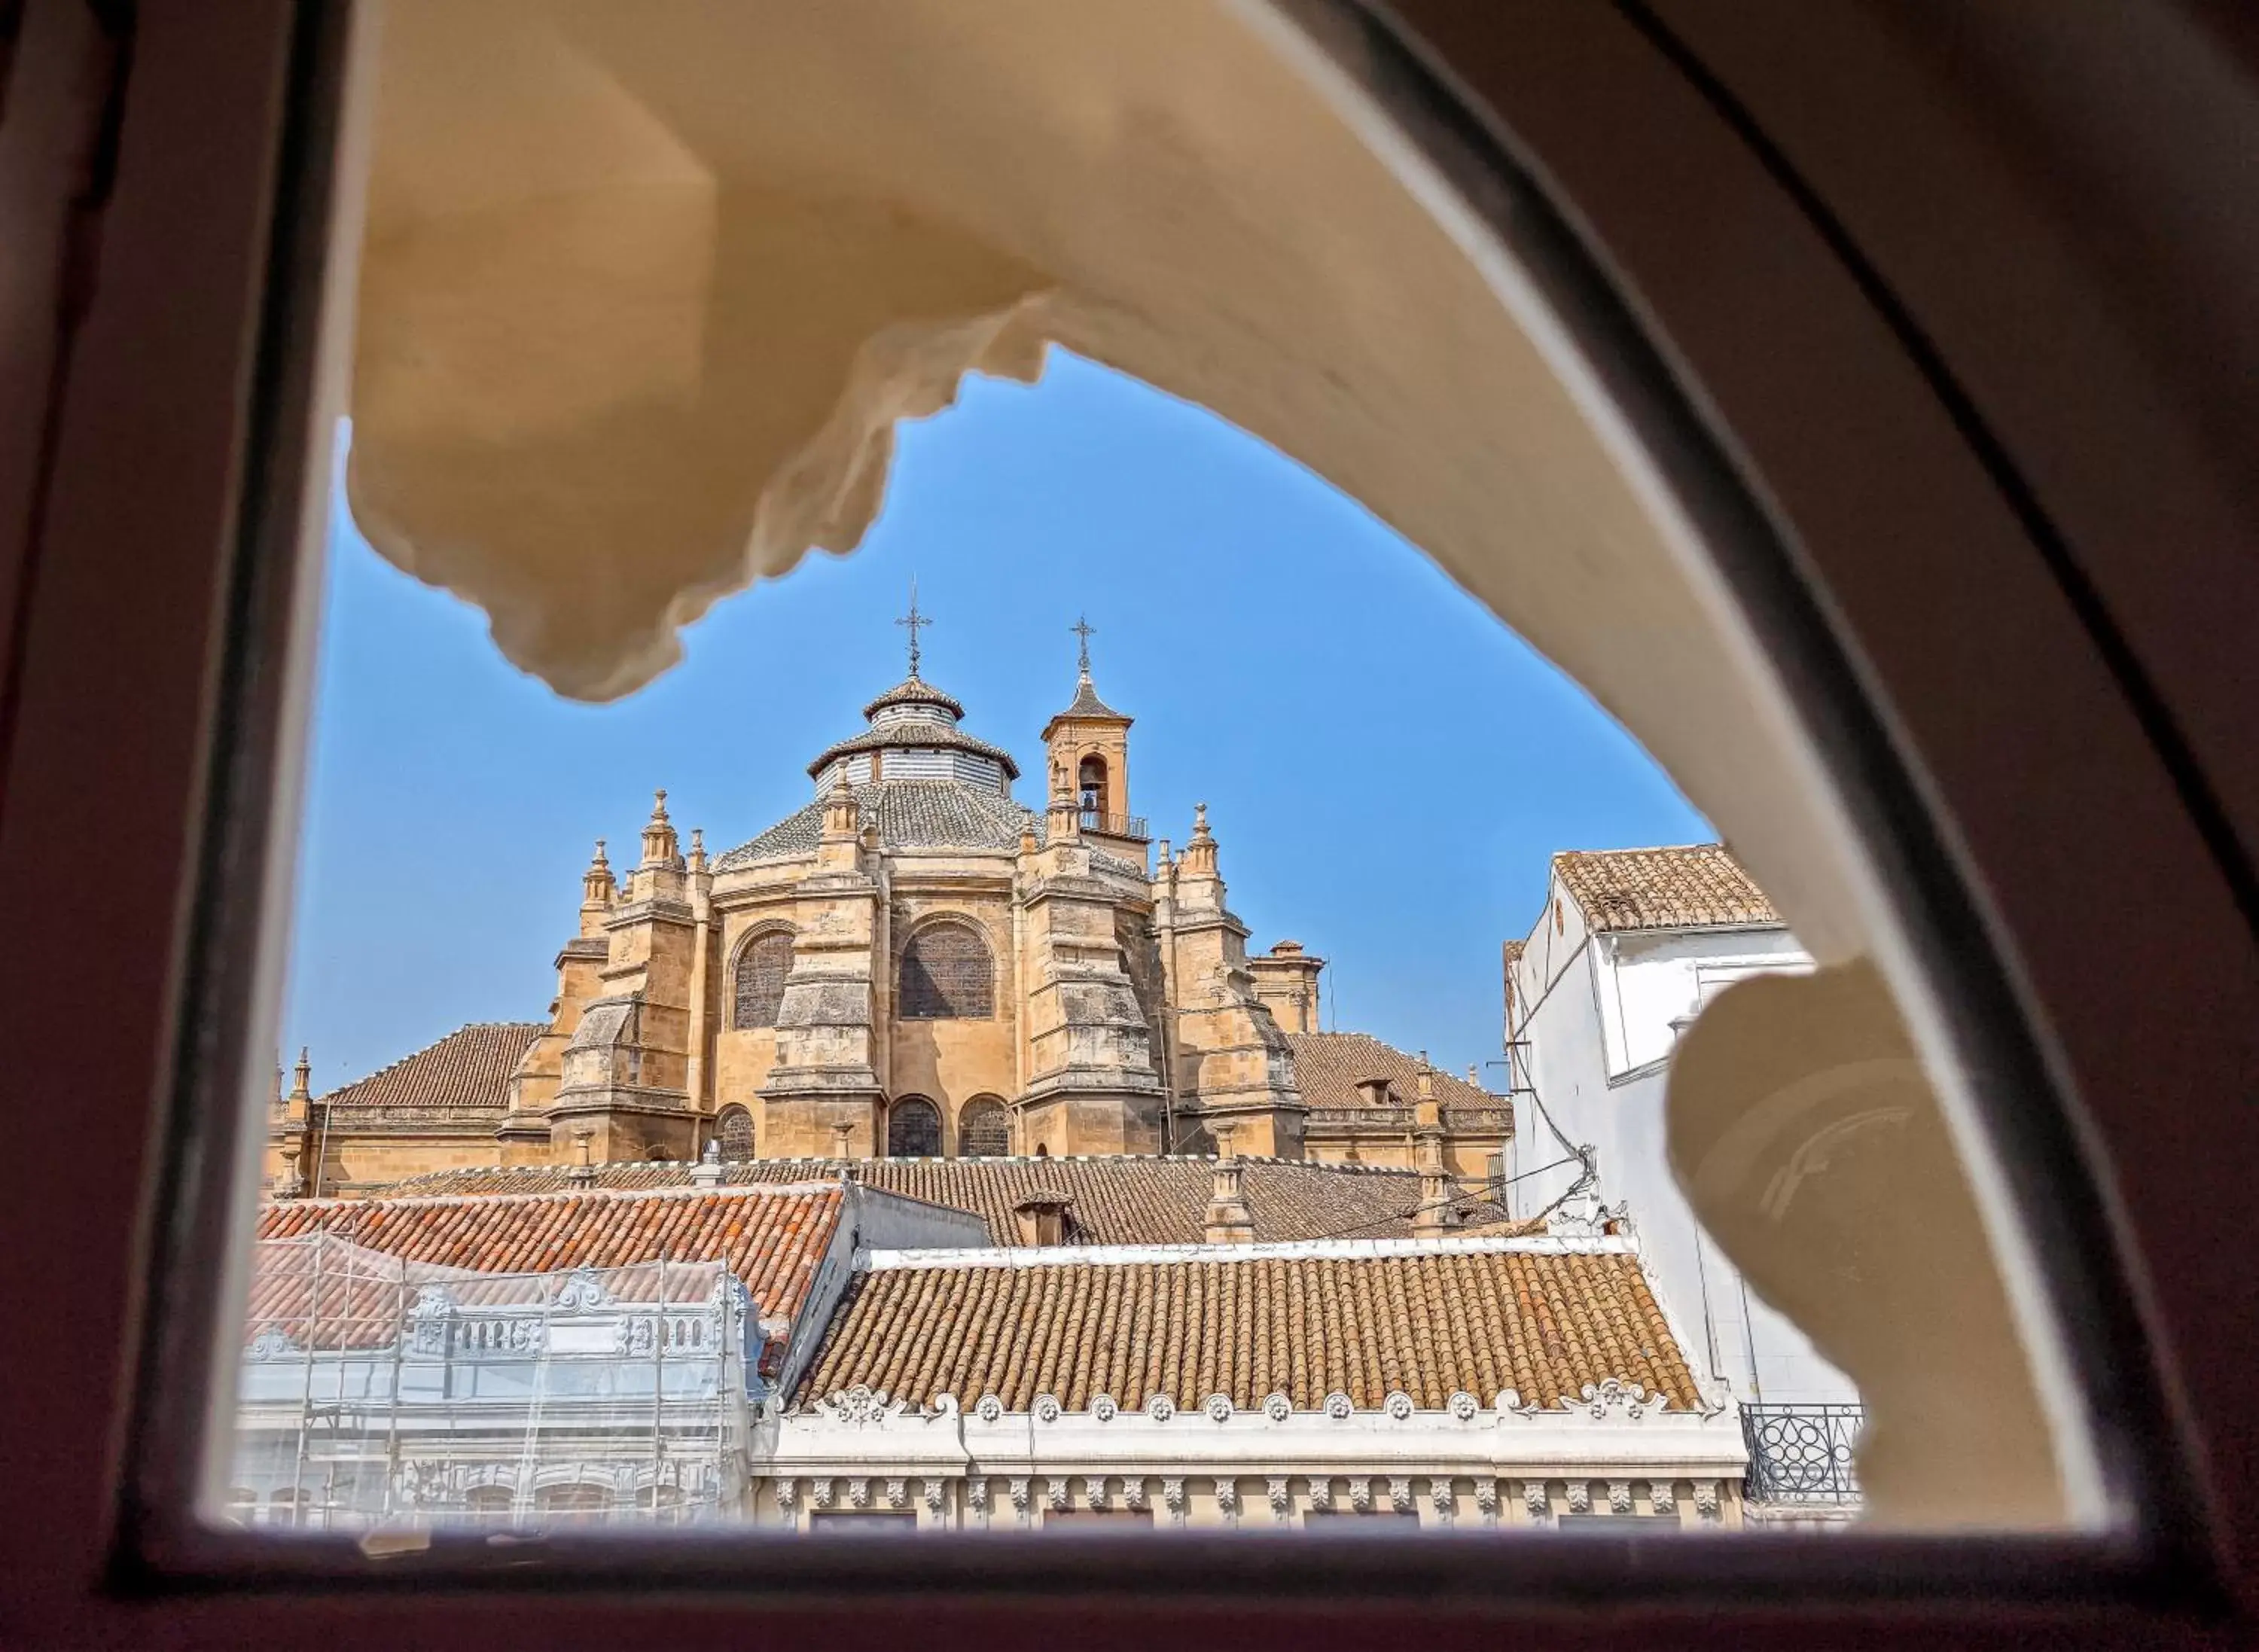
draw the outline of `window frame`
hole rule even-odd
[[[146,707],[152,678],[205,715],[177,717],[150,736],[167,763],[136,776],[150,817],[138,822],[90,820],[84,812],[71,812],[70,829],[82,845],[128,844],[155,850],[149,870],[121,869],[116,875],[125,887],[160,894],[191,865],[202,872],[195,900],[182,903],[182,925],[194,938],[178,951],[185,954],[191,1002],[210,1008],[213,989],[232,984],[224,971],[226,959],[242,955],[245,925],[213,902],[216,887],[273,896],[261,849],[268,835],[288,828],[287,808],[274,815],[245,800],[264,799],[276,779],[274,751],[292,725],[279,685],[288,685],[291,665],[279,623],[294,614],[303,622],[309,600],[288,580],[269,578],[292,530],[296,481],[289,473],[306,455],[303,440],[293,441],[291,410],[305,395],[310,374],[291,365],[310,327],[300,290],[296,307],[289,281],[272,283],[256,327],[217,352],[199,356],[182,374],[194,415],[225,430],[246,459],[242,469],[214,464],[209,449],[163,455],[141,486],[162,496],[185,497],[196,506],[184,530],[176,512],[167,530],[200,537],[208,531],[214,547],[232,544],[207,566],[197,551],[176,552],[177,566],[107,570],[127,573],[132,602],[175,616],[207,613],[193,596],[200,591],[225,594],[207,607],[249,630],[238,630],[237,648],[213,666],[202,656],[207,633],[186,625],[189,635],[169,652],[142,659],[132,699]],[[144,7],[143,25],[155,42],[170,47],[144,52],[145,71],[133,96],[155,100],[159,130],[186,130],[192,117],[234,109],[207,138],[207,147],[182,157],[208,164],[217,153],[219,201],[210,192],[180,191],[214,227],[201,239],[187,227],[190,214],[144,201],[139,221],[121,213],[118,225],[128,247],[138,222],[147,258],[156,246],[182,239],[168,267],[163,303],[176,308],[198,296],[224,317],[230,287],[260,291],[259,267],[267,240],[260,229],[268,201],[268,174],[260,163],[286,120],[296,144],[286,146],[271,186],[281,206],[268,274],[319,273],[321,236],[309,231],[324,207],[321,169],[312,154],[330,113],[325,99],[339,86],[340,38],[344,25],[334,20],[289,37],[290,9],[280,4],[245,7],[241,18],[197,17],[195,26],[208,26],[210,39],[193,40],[187,10],[153,3]],[[96,1055],[95,1067],[118,1087],[127,1110],[120,1124],[89,1128],[105,1146],[121,1147],[108,1162],[118,1174],[55,1178],[86,1197],[86,1209],[59,1230],[88,1234],[90,1250],[121,1259],[143,1243],[139,1235],[160,1236],[169,1270],[160,1264],[161,1280],[179,1280],[178,1258],[208,1246],[220,1218],[179,1195],[193,1190],[179,1176],[203,1151],[207,1169],[225,1171],[231,1126],[211,1116],[215,1095],[225,1095],[225,1042],[193,1016],[131,1022],[133,1031],[153,1034],[107,1059]],[[1956,1551],[1933,1542],[1863,1537],[1831,1554],[1798,1545],[1798,1600],[1808,1608],[1928,1598],[1930,1591],[1956,1584],[1988,1600],[2050,1604],[2060,1608],[2158,1599],[2158,1562],[2186,1555],[2195,1513],[2169,1495],[2156,1506],[2161,1520],[2180,1528],[2140,1534],[2134,1547],[2086,1540],[1989,1538]],[[365,1585],[387,1582],[365,1562],[354,1563],[337,1546],[310,1546],[297,1554],[232,1543],[223,1534],[210,1545],[167,1525],[176,1511],[166,1499],[181,1484],[178,1458],[132,1456],[117,1527],[110,1588],[171,1589],[241,1579],[243,1565],[255,1565],[269,1585],[351,1578]],[[23,644],[39,667],[28,677],[11,761],[26,765],[42,753],[21,730],[55,728],[91,708],[125,710],[120,696],[104,697],[90,673],[72,673],[53,663],[58,635],[75,640],[89,630],[84,584],[103,557],[91,553],[78,567],[53,564],[61,577],[43,586]],[[144,1398],[125,1438],[129,1453],[182,1446],[147,1382],[152,1371],[196,1375],[196,1349],[187,1345],[200,1306],[209,1307],[208,1292],[191,1291],[185,1298],[146,1289],[135,1300],[121,1290],[89,1318],[93,1333],[130,1348],[137,1338],[137,1322],[148,1344],[141,1364]],[[1791,1643],[1715,1603],[1735,1589],[1764,1584],[1786,1553],[1762,1537],[1737,1539],[1734,1556],[1718,1550],[1700,1556],[1707,1577],[1699,1581],[1678,1569],[1662,1549],[1639,1549],[1639,1574],[1648,1592],[1638,1599],[1651,1610],[1676,1600],[1703,1605],[1706,1620],[1714,1627],[1724,1620],[1744,1643]],[[1618,1543],[1571,1544],[1546,1556],[1547,1577],[1492,1548],[1480,1563],[1496,1581],[1449,1598],[1490,1603],[1509,1595],[1559,1601],[1592,1584],[1621,1581],[1629,1549]],[[1399,1600],[1415,1592],[1434,1599],[1440,1577],[1456,1591],[1472,1581],[1429,1544],[1455,1541],[1425,1537],[1388,1556],[1395,1577],[1323,1557],[1336,1598],[1344,1591]],[[598,1563],[588,1576],[594,1582],[627,1584],[660,1577],[687,1587],[724,1587],[749,1593],[773,1586],[735,1579],[724,1583],[632,1542],[581,1556],[559,1545],[547,1556],[560,1563]],[[80,500],[77,518],[68,498],[50,523],[50,551],[99,545],[104,531],[131,543],[136,531],[154,536],[155,524],[104,516]],[[1625,67],[1608,54],[1632,53],[1630,82],[1659,68],[1641,59],[1616,18],[1561,20],[1564,36],[1594,54],[1580,71],[1591,81],[1595,64]],[[36,809],[61,801],[54,787],[36,785],[11,794],[11,840],[0,870],[56,864],[32,855],[55,840],[22,824]],[[1139,1564],[1127,1549],[1108,1580],[1085,1574],[1089,1587],[1182,1584],[1187,1556],[1170,1553],[1164,1565]],[[20,1210],[53,1214],[53,1199],[41,1198],[39,1179],[48,1171],[36,1147],[20,1156],[6,1170]],[[107,1426],[109,1395],[101,1392],[76,1408],[41,1417],[40,1427],[67,1428],[77,1442],[99,1441]],[[131,401],[116,340],[91,340],[83,371],[119,401]],[[574,1619],[602,1620],[584,1601],[541,1606],[520,1621],[529,1635],[545,1621],[569,1627]],[[2213,1235],[2247,1238],[2248,1220],[2229,1210],[2212,1210],[2200,1218]],[[139,1223],[128,1220],[146,1158],[160,1161],[147,1180],[153,1201]],[[848,1578],[809,1550],[802,1577],[810,1588]],[[2170,1212],[2140,1211],[2144,1233],[2193,1219],[2185,1205]],[[391,1588],[424,1587],[433,1574],[414,1563],[388,1574]],[[1891,800],[1924,817],[1904,774],[1884,792]],[[2170,1381],[2137,1397],[2170,1413],[2177,1391]],[[237,367],[253,358],[253,338],[260,341],[247,400],[236,393]],[[977,1584],[982,1576],[1010,1587],[1010,1575],[958,1566],[957,1583]],[[662,1607],[627,1600],[628,1621],[647,1625]],[[257,1614],[256,1604],[223,1603],[212,1619]],[[130,293],[112,303],[144,305],[144,324],[159,296]],[[2089,684],[2096,681],[2092,662],[2074,657],[2068,669]],[[77,466],[82,482],[88,458],[66,445],[59,466]],[[218,673],[217,701],[230,716],[212,716],[207,669]],[[137,1321],[150,1302],[163,1299],[170,1311],[164,1320]],[[396,1598],[382,1614],[357,1605],[352,1613],[397,1623]],[[148,1155],[135,1133],[146,1123],[165,1150]],[[49,1514],[68,1509],[75,1520],[85,1505],[67,1500],[40,1503]],[[2076,1240],[2075,1264],[2085,1264],[2095,1231]],[[2128,1372],[2146,1369],[2145,1349],[2127,1349]],[[2170,1414],[2160,1416],[2161,1450],[2170,1451]],[[98,1446],[84,1453],[77,1471],[106,1459]],[[2135,785],[2170,786],[2145,769],[2133,776]],[[1266,1567],[1267,1579],[1244,1581],[1240,1586],[1279,1585],[1279,1571]],[[302,1631],[341,1615],[296,1617]],[[1406,69],[1382,41],[1381,59],[1398,73]],[[2184,1320],[2174,1329],[2200,1339],[2200,1328]],[[2145,1619],[2134,1627],[2145,1635],[2156,1635],[2156,1620]],[[1949,890],[1958,887],[1949,860],[1942,863]],[[1441,112],[1448,122],[1471,118],[1446,104]],[[1578,195],[1579,203],[1606,202],[1604,191]],[[207,1201],[224,1209],[229,1202],[203,1186]],[[1466,55],[1454,60],[1461,73],[1477,74]],[[182,1088],[174,1093],[167,1068],[179,1067]],[[2120,1150],[2115,1160],[2134,1164],[2137,1150]],[[2009,1000],[2017,1026],[2026,1012],[2020,1000]],[[115,854],[103,854],[96,864],[123,867]],[[98,1288],[110,1271],[108,1264],[93,1271]],[[2204,1597],[2177,1588],[2177,1603]],[[175,1045],[166,1043],[168,1028],[182,1027]],[[268,639],[265,653],[244,638]],[[183,807],[175,815],[164,800],[175,797]],[[1404,7],[1432,19],[1436,9]],[[2118,1337],[2127,1328],[2123,1323],[2104,1328]],[[73,1143],[74,1157],[83,1153],[84,1137]],[[1573,83],[1581,67],[1572,60],[1568,78]],[[1038,1563],[1054,1569],[1059,1563],[1047,1554]],[[2168,859],[2178,851],[2173,843],[2163,845]],[[2049,1135],[2049,1121],[2039,1121],[2038,1136]],[[2106,1107],[2109,1098],[2092,1096],[2092,1106]],[[859,1589],[870,1587],[867,1575],[855,1578]],[[75,1581],[81,1569],[58,1569]],[[79,954],[63,949],[66,967]],[[153,1082],[130,1081],[138,1070]],[[2103,1279],[2117,1278],[2117,1268],[2105,1269]],[[132,372],[147,373],[146,362],[133,363]],[[1919,411],[1935,417],[1936,409],[1917,403]]]
[[[894,963],[895,1019],[904,1022],[994,1022],[999,1017],[998,968],[996,950],[985,926],[971,915],[949,912],[922,915],[905,937]],[[907,975],[913,957],[930,938],[944,933],[963,934],[977,950],[985,966],[984,1005],[978,1014],[962,1013],[951,1003],[948,1015],[915,1012],[908,1008]]]

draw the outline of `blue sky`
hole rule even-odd
[[[1209,414],[1057,352],[1034,388],[970,379],[956,408],[902,430],[885,509],[857,553],[811,556],[794,573],[723,602],[687,634],[684,663],[627,701],[596,708],[565,701],[500,658],[477,610],[384,564],[340,516],[332,545],[286,1028],[289,1046],[310,1045],[317,1091],[365,1074],[470,1021],[541,1018],[555,988],[551,959],[575,927],[581,875],[598,835],[625,866],[658,786],[682,833],[701,825],[713,853],[743,842],[813,795],[804,766],[824,745],[862,727],[859,706],[904,674],[901,613],[913,573],[928,613],[923,675],[966,703],[967,730],[1006,747],[1039,777],[1039,729],[1073,692],[1077,615],[1088,615],[1096,687],[1131,716],[1129,807],[1181,846],[1197,801],[1208,802],[1232,901],[1260,950],[1285,935],[1329,959],[1330,1025],[1369,1032],[1458,1070],[1498,1056],[1500,941],[1530,927],[1554,850],[1696,841],[1709,829],[1627,733],[1400,538],[1310,473]]]

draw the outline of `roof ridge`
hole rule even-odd
[[[843,1178],[779,1183],[764,1182],[718,1184],[711,1187],[691,1184],[650,1187],[613,1187],[577,1185],[563,1188],[539,1188],[520,1193],[403,1194],[368,1198],[338,1197],[296,1199],[278,1202],[292,1208],[346,1208],[409,1205],[429,1207],[474,1204],[485,1208],[503,1200],[556,1200],[597,1198],[617,1200],[718,1195],[744,1196],[797,1196],[837,1192],[847,1185]],[[549,1169],[553,1167],[517,1166],[510,1169]]]

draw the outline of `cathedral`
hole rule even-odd
[[[316,1099],[303,1058],[295,1086],[273,1097],[267,1186],[280,1194],[372,1192],[407,1177],[456,1168],[700,1159],[713,1144],[724,1160],[1192,1154],[1347,1160],[1418,1169],[1468,1188],[1493,1174],[1512,1122],[1504,1101],[1363,1036],[1319,1029],[1320,959],[1289,940],[1251,958],[1248,929],[1231,911],[1204,804],[1179,851],[1132,812],[1130,718],[1102,700],[1092,679],[1086,624],[1073,692],[1042,730],[1041,807],[1015,801],[1015,758],[965,729],[966,708],[922,675],[914,601],[907,677],[863,707],[863,727],[813,756],[805,807],[710,858],[698,831],[684,845],[659,793],[632,865],[616,873],[601,839],[583,879],[577,928],[555,957],[556,992],[546,1022],[470,1026],[368,1079]]]

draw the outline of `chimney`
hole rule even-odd
[[[690,1178],[693,1186],[702,1189],[711,1189],[719,1186],[722,1174],[722,1160],[718,1139],[709,1139],[700,1158],[692,1169]]]
[[[1072,1201],[1067,1194],[1052,1189],[1038,1188],[1020,1198],[1013,1207],[1018,1243],[1024,1246],[1058,1246],[1065,1243],[1065,1218]]]
[[[840,1122],[831,1126],[834,1143],[833,1157],[844,1161],[852,1157],[851,1143],[853,1126],[849,1122]]]
[[[1204,1215],[1203,1242],[1215,1245],[1253,1243],[1254,1236],[1251,1214],[1244,1195],[1242,1164],[1231,1150],[1232,1130],[1228,1127],[1216,1130],[1220,1152],[1214,1166],[1211,1200]]]
[[[576,1187],[594,1185],[595,1177],[591,1160],[591,1142],[594,1129],[583,1124],[574,1132],[579,1153],[579,1161],[567,1171],[567,1181]]]

